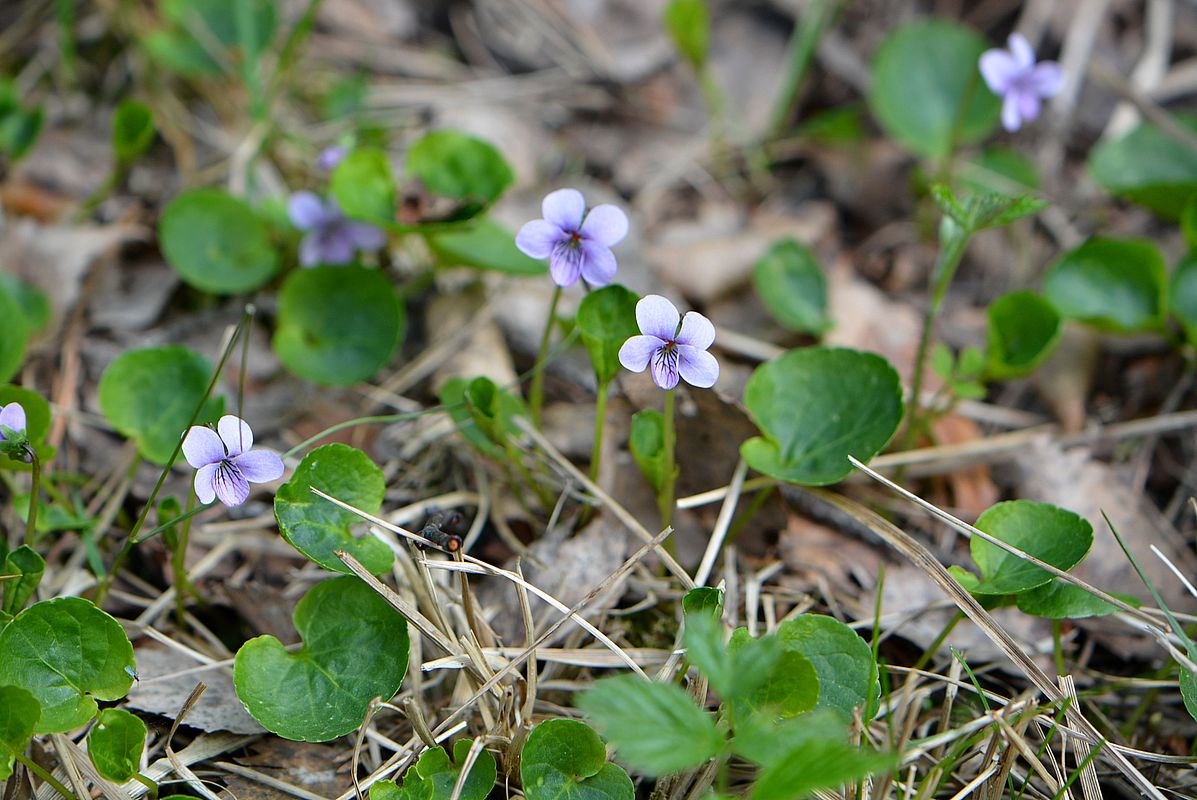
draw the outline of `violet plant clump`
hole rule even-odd
[[[1063,72],[1055,61],[1036,62],[1032,47],[1024,36],[1015,32],[1008,38],[1008,49],[994,48],[981,54],[979,65],[980,71],[991,91],[1003,99],[1001,118],[1004,129],[1012,132],[1018,130],[1024,122],[1031,122],[1039,116],[1043,100],[1057,95],[1063,85]]]
[[[348,219],[332,199],[324,200],[311,191],[300,191],[292,194],[288,202],[288,212],[291,222],[305,234],[300,244],[299,259],[301,266],[308,267],[320,265],[345,265],[351,263],[358,252],[374,252],[386,244],[386,232],[370,224]]]
[[[187,462],[197,470],[194,480],[194,488],[200,503],[209,504],[218,498],[225,506],[232,507],[245,503],[250,491],[250,483],[265,483],[281,478],[285,466],[277,453],[266,449],[252,450],[253,436],[251,428],[244,420],[232,415],[225,415],[217,422],[216,431],[204,426],[192,426],[183,441],[182,449]]]

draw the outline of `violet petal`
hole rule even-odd
[[[555,246],[569,238],[558,226],[541,219],[531,221],[522,226],[516,237],[517,248],[530,257],[536,259],[548,258],[552,253]]]
[[[608,204],[602,204],[590,210],[581,226],[581,233],[587,238],[605,247],[610,248],[624,239],[629,231],[629,222],[625,213],[618,207]]]
[[[356,252],[352,236],[345,224],[337,224],[324,228],[320,233],[320,263],[337,266],[349,264],[354,261]]]
[[[665,297],[658,295],[647,295],[637,302],[636,311],[637,322],[642,333],[654,336],[666,341],[672,341],[676,333],[680,318],[679,313],[674,305]]]
[[[192,426],[187,433],[182,444],[182,451],[189,465],[194,468],[200,469],[208,465],[217,463],[226,457],[226,451],[221,439],[216,433],[207,427],[199,426]]]
[[[1034,52],[1028,40],[1022,34],[1016,33],[1012,33],[1008,39],[1008,44],[1009,50],[1015,62],[1022,71],[1030,70],[1033,66],[1035,62],[1035,57]]]
[[[300,191],[292,194],[288,201],[288,214],[291,221],[296,227],[302,230],[309,230],[323,225],[329,217],[328,212],[325,205],[317,195],[309,191]]]
[[[679,356],[676,347],[663,347],[655,351],[651,359],[651,369],[653,380],[660,388],[668,390],[675,388],[679,380],[678,360]]]
[[[592,241],[583,240],[579,248],[582,254],[581,267],[581,275],[591,286],[598,287],[606,286],[614,278],[617,268],[617,263],[614,255],[609,248]]]
[[[682,320],[680,329],[675,338],[676,343],[688,345],[703,350],[708,349],[715,340],[716,333],[713,325],[705,316],[693,311],[686,313]]]
[[[1030,90],[1014,93],[1018,100],[1019,115],[1023,121],[1030,121],[1036,119],[1039,115],[1041,107],[1041,101],[1039,96],[1034,92]]]
[[[582,250],[567,243],[559,243],[553,250],[550,256],[550,274],[554,282],[560,287],[568,287],[576,283],[581,274],[584,255]]]
[[[654,353],[665,346],[665,342],[655,336],[647,335],[636,335],[626,340],[619,350],[618,356],[622,366],[632,372],[641,372],[646,369]]]
[[[692,385],[699,388],[709,388],[715,384],[719,376],[719,366],[715,357],[704,349],[700,349],[687,345],[677,345],[678,355],[678,370],[682,378]]]
[[[18,432],[26,430],[27,422],[26,414],[23,408],[19,403],[14,402],[7,405],[0,407],[0,424],[13,430]]]
[[[246,480],[251,483],[264,483],[276,480],[281,477],[284,471],[284,465],[278,454],[269,450],[262,449],[251,452],[247,452],[233,458],[232,463],[239,469]]]
[[[199,468],[194,477],[194,487],[198,501],[205,505],[213,502],[216,497],[214,482],[215,477],[220,465],[218,462],[205,465]]]
[[[1058,94],[1062,88],[1064,79],[1063,72],[1058,63],[1051,61],[1045,61],[1035,66],[1028,80],[1029,86],[1040,96],[1044,98],[1051,98]]]
[[[367,223],[350,221],[345,226],[349,237],[358,251],[372,252],[381,249],[386,243],[386,233],[378,227]]]
[[[1019,93],[1012,92],[1005,95],[1003,102],[1001,116],[1002,125],[1006,131],[1012,132],[1018,130],[1021,124],[1021,116],[1019,110]]]
[[[248,498],[250,490],[249,483],[238,468],[230,462],[226,461],[218,465],[213,477],[212,482],[216,495],[224,505],[231,507],[241,505]]]
[[[585,210],[585,202],[582,194],[574,189],[559,189],[547,195],[542,202],[543,219],[563,230],[572,232],[577,230],[581,227]]]
[[[252,447],[254,439],[252,431],[248,423],[234,415],[223,415],[217,423],[217,430],[230,458],[249,451]]]
[[[982,54],[979,61],[979,69],[986,83],[992,92],[999,95],[1005,95],[1020,72],[1020,68],[1013,58],[1007,51],[1000,49],[991,49]]]
[[[301,242],[299,250],[299,260],[302,267],[313,267],[319,265],[322,261],[321,238],[321,231],[317,230],[313,230],[306,234]]]

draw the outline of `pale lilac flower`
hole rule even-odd
[[[6,428],[18,434],[25,433],[27,424],[26,415],[22,406],[16,402],[5,405],[0,405],[0,441],[8,440],[3,431]]]
[[[275,480],[282,476],[284,468],[281,458],[272,451],[262,449],[251,452],[253,435],[249,425],[235,415],[224,415],[217,423],[217,432],[202,426],[192,426],[183,441],[182,450],[189,464],[197,470],[194,480],[196,494],[201,503],[208,504],[217,498],[228,507],[240,505],[248,498],[251,483],[263,483]]]
[[[1063,74],[1058,64],[1052,61],[1036,63],[1034,53],[1027,39],[1020,34],[1014,33],[1008,39],[1009,50],[997,48],[988,50],[981,55],[979,65],[981,73],[990,89],[1003,99],[1001,116],[1003,127],[1008,131],[1016,131],[1024,122],[1034,120],[1040,113],[1042,100],[1056,95],[1062,87]]]
[[[348,149],[339,145],[333,145],[322,150],[317,159],[316,164],[319,169],[326,172],[332,171],[348,154]]]
[[[647,295],[639,301],[636,308],[636,317],[642,335],[632,336],[624,343],[619,352],[620,363],[627,369],[634,372],[643,372],[650,364],[653,381],[662,388],[668,390],[676,387],[680,377],[695,387],[706,388],[713,386],[719,377],[719,364],[707,350],[715,340],[715,326],[704,316],[691,310],[681,319],[677,308],[667,299],[658,295]]]
[[[333,200],[324,201],[312,192],[301,191],[292,194],[288,202],[288,212],[293,225],[306,232],[302,240],[299,253],[301,265],[307,267],[323,264],[332,265],[343,265],[352,262],[357,251],[376,251],[386,243],[386,235],[382,230],[372,225],[347,219]]]
[[[561,189],[548,194],[542,202],[543,218],[526,223],[517,234],[516,242],[518,249],[534,259],[550,259],[550,273],[554,282],[561,287],[572,286],[581,276],[590,286],[599,287],[607,285],[615,275],[617,263],[611,248],[627,235],[629,227],[628,219],[622,210],[611,204],[598,205],[587,213],[583,195],[575,189]]]

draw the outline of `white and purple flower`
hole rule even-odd
[[[1059,65],[1052,61],[1036,62],[1034,53],[1027,39],[1016,32],[1008,39],[1009,50],[997,48],[988,50],[981,55],[979,65],[981,73],[990,89],[1003,100],[1001,116],[1003,127],[1008,131],[1016,131],[1023,123],[1036,119],[1040,113],[1042,100],[1055,96],[1061,89],[1064,76]]]
[[[334,200],[323,201],[314,193],[307,191],[293,193],[288,202],[288,213],[293,224],[299,229],[306,232],[301,243],[299,253],[300,264],[305,267],[320,265],[344,265],[353,261],[358,251],[376,251],[386,243],[386,235],[381,229],[369,224],[347,219]]]
[[[201,503],[207,504],[218,498],[225,505],[231,507],[244,503],[250,492],[250,483],[265,483],[278,479],[284,472],[283,462],[275,452],[263,449],[252,451],[253,435],[249,425],[234,415],[225,415],[217,422],[217,432],[202,426],[192,426],[183,441],[182,449],[188,463],[197,470],[194,480],[196,495]]]
[[[670,300],[658,295],[647,295],[636,304],[636,317],[642,335],[630,337],[619,350],[619,360],[624,367],[633,372],[641,372],[651,365],[652,378],[657,385],[666,390],[676,388],[680,378],[695,387],[708,388],[714,385],[719,375],[718,361],[707,351],[715,339],[715,328],[705,316],[693,311],[687,312],[683,319]]]
[[[611,249],[628,234],[629,224],[626,214],[615,205],[603,204],[587,211],[583,195],[575,189],[559,189],[547,195],[542,202],[543,218],[526,223],[517,234],[516,244],[521,251],[535,259],[549,258],[551,278],[560,287],[572,286],[581,277],[594,288],[609,284],[617,271],[617,262]]]
[[[7,441],[8,437],[4,433],[5,428],[16,434],[21,434],[25,433],[27,425],[26,413],[20,404],[15,402],[5,405],[0,405],[0,441]]]

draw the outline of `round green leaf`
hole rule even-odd
[[[150,109],[142,103],[132,100],[126,100],[117,106],[113,119],[112,144],[118,163],[127,163],[141,155],[151,145],[155,133],[154,120]]]
[[[182,346],[168,346],[128,351],[113,361],[103,373],[99,386],[99,403],[104,414],[117,431],[136,442],[140,453],[155,464],[165,465],[185,433],[195,410],[203,398],[211,379],[212,367],[206,358]],[[215,422],[224,403],[218,398],[209,398],[195,424]]]
[[[1146,240],[1093,238],[1066,254],[1050,267],[1044,283],[1044,294],[1063,317],[1082,321],[1106,330],[1128,332],[1155,329],[1162,325],[1167,309],[1167,269],[1163,257],[1155,245]]]
[[[348,217],[388,225],[395,223],[395,182],[386,153],[378,149],[362,147],[350,152],[334,169],[330,177],[329,188],[338,205]]]
[[[296,375],[323,385],[345,386],[371,378],[388,363],[402,339],[405,326],[404,308],[396,289],[380,270],[352,267],[320,267],[293,272],[286,280],[279,294],[278,321],[272,344],[281,361]]]
[[[41,707],[36,697],[24,689],[14,686],[0,686],[0,781],[6,780],[12,773],[15,756],[24,752],[29,744],[41,714]]]
[[[45,572],[45,562],[42,556],[28,545],[23,545],[7,553],[0,563],[0,576],[7,578],[0,582],[0,594],[3,598],[0,610],[10,618],[18,614],[35,592]]]
[[[635,793],[631,779],[622,767],[607,762],[605,749],[597,734],[582,722],[560,718],[543,722],[534,728],[523,747],[520,762],[521,780],[525,796],[530,800],[634,800]]]
[[[1091,151],[1087,167],[1097,183],[1111,193],[1145,206],[1168,219],[1176,219],[1186,205],[1197,193],[1197,153],[1188,145],[1169,135],[1151,123],[1145,122],[1120,138],[1103,142]],[[1191,131],[1197,132],[1197,115],[1180,113],[1173,116],[1176,121]]]
[[[88,733],[88,752],[94,766],[103,777],[121,783],[131,780],[139,771],[141,755],[144,749],[147,731],[145,723],[139,718],[126,710],[113,708],[101,711],[97,723]]]
[[[7,381],[17,373],[24,359],[27,340],[27,331],[24,314],[18,302],[0,287],[0,382]]]
[[[741,453],[752,468],[777,478],[801,484],[822,485],[838,482],[852,471],[848,454],[867,462],[890,440],[903,415],[902,393],[899,376],[882,356],[848,349],[817,347],[791,351],[757,368],[746,385],[743,401],[764,436],[750,439],[741,446]]]
[[[1024,500],[1016,500],[999,503],[986,510],[977,520],[975,527],[1061,570],[1069,570],[1082,560],[1091,548],[1093,537],[1091,524],[1076,514],[1052,505]],[[971,589],[972,593],[997,595],[1016,594],[1051,582],[1052,574],[974,535],[970,542],[970,552],[982,576],[981,584]]]
[[[465,226],[454,226],[449,230],[426,234],[427,242],[443,266],[466,266],[518,275],[543,275],[548,269],[543,261],[530,258],[516,247],[514,234],[498,223],[488,218]]]
[[[471,748],[470,740],[462,739],[454,744],[454,760],[456,764],[451,763],[444,747],[437,747],[426,750],[412,768],[405,774],[402,784],[398,785],[393,781],[379,781],[371,787],[370,800],[451,800],[463,765]],[[481,750],[464,782],[458,796],[459,800],[485,800],[494,786],[497,775],[496,761],[489,751]]]
[[[824,332],[831,324],[827,314],[827,292],[826,281],[821,267],[808,247],[791,238],[774,244],[754,266],[754,282],[757,293],[768,310],[780,323],[793,330],[815,334]]]
[[[135,663],[132,645],[118,622],[89,601],[75,597],[65,597],[37,603],[19,614],[0,633],[0,685],[13,685],[30,691],[42,706],[41,717],[35,729],[36,733],[62,733],[79,727],[90,721],[98,712],[97,700],[112,701],[124,698],[132,683]]]
[[[20,404],[25,411],[27,424],[26,434],[31,445],[37,453],[43,465],[53,458],[55,450],[45,441],[50,429],[51,413],[48,402],[39,394],[23,387],[6,385],[0,387],[0,405],[6,405],[14,402]],[[23,471],[30,471],[31,465],[0,455],[0,470]]]
[[[468,205],[454,216],[459,219],[473,216],[497,199],[514,180],[514,174],[502,155],[491,144],[456,130],[440,130],[430,132],[411,145],[406,156],[406,178],[421,181],[432,194],[466,201]]]
[[[943,19],[925,19],[910,23],[893,31],[880,46],[874,58],[869,103],[871,110],[885,131],[915,153],[927,157],[941,157],[955,146],[980,140],[996,129],[1000,111],[1000,102],[986,87],[978,71],[979,56],[989,46],[984,38],[971,29]]]
[[[590,357],[598,383],[605,384],[622,370],[618,355],[620,349],[627,339],[640,333],[636,318],[636,305],[639,299],[637,294],[618,284],[612,284],[591,292],[580,302],[576,317],[576,325]]]
[[[359,539],[352,535],[350,526],[361,520],[357,516],[312,493],[312,487],[368,513],[374,514],[380,509],[385,492],[385,481],[382,471],[361,451],[343,444],[335,443],[316,448],[306,455],[290,479],[276,491],[274,505],[275,515],[282,537],[310,560],[331,571],[345,573],[350,571],[335,555],[336,550],[348,551],[374,575],[389,569],[393,561],[393,554],[385,544],[370,535]]]
[[[30,336],[45,329],[51,319],[51,309],[49,300],[45,293],[15,275],[0,272],[0,294],[7,293],[20,309],[23,316],[26,331]]]
[[[238,293],[251,291],[263,285],[275,275],[279,266],[278,253],[272,242],[268,228],[248,204],[218,189],[195,189],[177,195],[164,210],[159,223],[160,246],[167,261],[186,283],[201,290],[214,293]]]
[[[1029,373],[1045,360],[1057,343],[1061,332],[1061,318],[1053,305],[1033,292],[1020,291],[1007,294],[997,299],[989,306],[987,341],[988,372],[995,378],[1012,378]]]
[[[1047,583],[1032,589],[1019,593],[1016,598],[1017,607],[1026,614],[1051,619],[1071,619],[1104,616],[1118,612],[1119,608],[1099,598],[1079,587],[1057,579],[1053,579]],[[1114,593],[1119,598],[1135,606],[1140,605],[1138,600],[1130,596]]]
[[[1190,253],[1177,266],[1172,276],[1170,297],[1172,313],[1180,322],[1190,343],[1197,346],[1197,254]]]
[[[779,625],[777,635],[785,648],[802,654],[813,664],[820,687],[817,707],[831,710],[842,714],[851,719],[855,708],[863,709],[865,721],[870,720],[876,715],[880,700],[880,688],[877,665],[869,645],[852,629],[833,617],[811,614],[802,614]]]
[[[388,701],[398,690],[406,672],[409,647],[407,621],[365,584],[354,577],[340,577],[317,584],[298,604],[293,616],[294,625],[305,645],[298,651],[290,652],[273,636],[259,636],[245,643],[234,658],[234,684],[238,696],[252,716],[267,729],[283,737],[301,741],[326,741],[351,732],[361,725],[369,703],[376,696]]]

